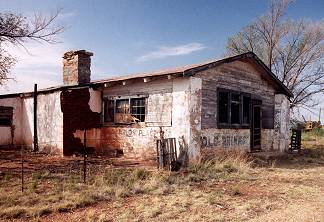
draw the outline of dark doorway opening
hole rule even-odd
[[[252,103],[252,114],[251,133],[251,152],[256,152],[261,151],[261,138],[262,120],[262,114],[261,103],[263,103],[259,100],[253,100]]]

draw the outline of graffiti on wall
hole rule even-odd
[[[159,138],[160,136],[160,129],[158,128],[120,128],[119,131],[119,133],[127,137],[144,137]],[[170,130],[168,129],[163,128],[164,136],[169,136],[170,134]]]
[[[227,147],[244,146],[249,145],[250,139],[250,137],[246,135],[234,135],[236,134],[229,135],[225,135],[222,133],[214,133],[214,134],[207,136],[202,136],[201,140],[202,142],[202,147],[210,148],[213,147]]]

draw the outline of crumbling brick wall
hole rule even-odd
[[[101,121],[101,114],[93,111],[89,108],[90,93],[88,88],[81,88],[77,89],[71,89],[65,90],[61,92],[61,109],[63,113],[63,155],[71,155],[75,153],[81,153],[83,150],[83,146],[82,142],[80,138],[75,138],[74,133],[78,130],[82,130],[94,128],[99,128]]]

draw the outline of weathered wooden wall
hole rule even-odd
[[[264,129],[273,129],[274,123],[273,124],[274,114],[274,101],[275,89],[264,78],[260,72],[249,63],[240,61],[236,61],[223,64],[214,68],[203,71],[196,76],[202,77],[202,129],[217,128],[217,88],[222,88],[251,94],[252,98],[261,99],[262,101],[262,124]]]

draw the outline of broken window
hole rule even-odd
[[[116,100],[116,106],[115,113],[120,113],[125,114],[129,113],[129,99],[120,99]]]
[[[114,122],[114,100],[104,100],[104,122]]]
[[[117,123],[128,124],[138,122],[145,122],[145,97],[135,97],[137,98],[133,98],[111,99],[104,99],[104,117],[103,119],[105,123]]]
[[[134,98],[132,99],[131,100],[131,113],[134,117],[138,119],[139,122],[144,122],[145,120],[145,98]]]
[[[235,127],[233,128],[244,127],[249,127],[250,123],[250,118],[251,108],[250,110],[251,99],[249,94],[242,93],[224,89],[218,89],[218,127],[222,128]]]
[[[13,113],[13,107],[8,107],[0,106],[0,126],[10,126],[12,125]]]

